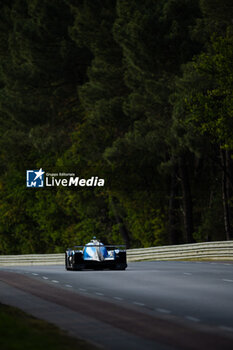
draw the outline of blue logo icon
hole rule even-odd
[[[40,187],[44,187],[44,172],[41,167],[40,170],[27,170],[26,174],[27,178],[26,186],[29,187],[39,188]]]

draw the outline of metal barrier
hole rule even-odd
[[[163,260],[204,260],[233,261],[233,241],[217,241],[219,242],[198,243],[177,245],[132,249],[127,250],[127,259],[129,262],[138,261]],[[65,257],[65,253],[60,254],[39,254],[17,255],[0,255],[0,266],[35,265],[64,265]]]
[[[233,241],[222,241],[218,242],[198,243],[167,246],[138,249],[133,249],[129,251],[128,256],[128,261],[135,261],[158,260],[221,260],[233,260]]]

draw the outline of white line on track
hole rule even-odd
[[[81,288],[79,288],[80,291],[84,291],[84,292],[88,290]]]
[[[233,283],[233,280],[229,279],[223,279],[224,282],[229,282]]]
[[[223,264],[226,266],[231,266],[233,264],[225,263]]]
[[[58,283],[60,282],[56,280],[52,280],[53,283]]]
[[[200,322],[200,319],[197,318],[192,316],[185,316],[186,319],[193,322]]]
[[[115,296],[117,297],[112,297],[116,300],[122,301],[124,299],[120,297]]]
[[[48,277],[44,276],[42,278],[46,280],[48,280]]]
[[[145,306],[145,304],[143,303],[138,302],[134,301],[133,304],[141,306]]]
[[[32,273],[32,275],[37,276],[39,275],[36,273]]]
[[[161,313],[170,314],[171,312],[171,311],[166,309],[160,308],[156,308],[156,311]]]
[[[220,329],[225,331],[232,332],[233,332],[233,327],[223,326],[219,326]]]
[[[72,286],[68,284],[64,285],[69,288],[72,288]]]
[[[192,273],[184,273],[184,275],[192,275]]]
[[[95,292],[96,295],[103,296],[104,294],[99,292]]]

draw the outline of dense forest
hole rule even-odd
[[[62,252],[68,245],[84,243],[94,235],[107,243],[124,243],[129,247],[138,247],[233,239],[233,6],[233,0],[3,0],[0,4],[0,254],[25,253]],[[94,175],[105,178],[105,186],[100,188],[26,188],[26,169],[41,169],[53,171],[57,169],[75,172],[87,178]]]

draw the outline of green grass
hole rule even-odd
[[[82,350],[93,350],[97,348],[81,340],[70,337],[63,331],[51,324],[28,315],[20,310],[15,308],[0,304],[0,349],[5,350]]]

